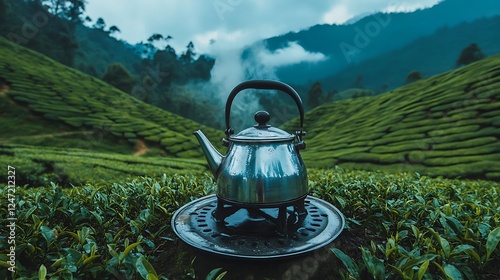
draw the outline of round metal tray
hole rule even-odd
[[[279,234],[272,230],[273,226],[269,219],[262,218],[255,218],[248,214],[247,209],[240,209],[231,217],[227,217],[222,225],[216,221],[212,214],[217,206],[217,195],[209,195],[193,201],[183,206],[174,213],[172,220],[172,227],[177,236],[188,245],[207,252],[232,258],[257,259],[283,258],[302,254],[316,250],[332,242],[342,231],[345,223],[343,215],[337,208],[325,201],[311,196],[306,197],[304,204],[308,214],[303,220],[290,227],[286,235]],[[276,216],[279,209],[259,209],[267,216]]]

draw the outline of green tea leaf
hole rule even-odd
[[[463,277],[459,270],[454,266],[450,264],[445,264],[443,267],[443,269],[446,275],[447,276],[454,280],[462,280],[463,278]]]
[[[90,228],[86,227],[81,228],[83,229],[77,231],[78,239],[81,245],[82,244],[83,244],[88,236],[90,235]]]
[[[346,204],[346,201],[341,197],[336,195],[334,196],[335,198],[342,208],[344,208]]]
[[[115,260],[119,260],[119,256],[118,254],[110,244],[107,245],[109,253],[115,258],[117,259]]]
[[[38,204],[38,209],[39,209],[42,216],[49,216],[51,211],[51,208],[46,204],[41,202],[39,203]]]
[[[420,232],[418,228],[416,226],[412,225],[411,226],[411,227],[413,234],[415,238],[419,238],[420,234]]]
[[[446,216],[452,216],[453,212],[452,214],[452,209],[450,205],[451,204],[445,204],[442,209],[442,210]]]
[[[150,240],[146,238],[144,238],[140,241],[142,242],[149,246],[149,247],[153,249],[154,247],[155,249],[155,244]]]
[[[96,211],[90,211],[91,214],[95,217],[99,224],[100,225],[102,225],[103,219]]]
[[[67,231],[64,232],[64,233],[69,235],[73,237],[78,243],[79,241],[79,236],[73,232]]]
[[[100,255],[94,255],[89,257],[88,257],[83,260],[83,264],[85,265],[92,262],[94,260],[100,257]]]
[[[152,280],[158,280],[158,277],[156,276],[154,275],[156,274],[148,273],[147,278],[145,279]]]
[[[134,243],[133,243],[126,247],[120,259],[121,260],[123,260],[133,248],[137,247],[141,242],[136,242]]]
[[[450,250],[451,250],[449,243],[447,240],[440,236],[440,234],[433,229],[429,227],[425,227],[432,233],[433,236],[438,242],[443,252],[445,257],[448,258],[450,254]]]
[[[58,259],[50,266],[53,268],[57,268],[61,266],[61,263],[66,259],[63,257]]]
[[[355,264],[353,260],[343,252],[340,250],[336,248],[332,248],[330,249],[335,255],[335,256],[341,260],[348,271],[354,278],[358,279],[359,277],[358,268]]]
[[[207,276],[206,276],[205,280],[215,280],[217,275],[220,271],[221,270],[223,269],[221,268],[216,268],[212,270],[211,270]]]
[[[496,248],[500,240],[500,227],[497,227],[488,234],[487,242],[486,244],[486,248],[487,252],[485,261],[489,261],[488,260],[490,256]]]
[[[450,256],[450,252],[451,250],[449,242],[444,238],[442,237],[441,236],[439,240],[440,242],[441,248],[442,248],[444,253],[446,257],[448,257]]]
[[[450,216],[451,217],[446,217],[446,220],[451,229],[453,230],[455,234],[458,234],[463,231],[463,227],[464,228],[460,221],[454,217]]]
[[[144,279],[152,279],[147,277],[151,277],[150,275],[154,276],[154,277],[158,278],[158,276],[156,272],[152,266],[145,258],[141,256],[141,257],[137,259],[136,264],[136,269],[143,278]]]
[[[42,233],[42,235],[46,241],[48,246],[52,241],[53,241],[55,237],[54,232],[52,229],[46,226],[41,226],[40,229]]]
[[[46,267],[42,264],[40,267],[38,272],[38,276],[39,280],[44,280],[46,279],[47,271]]]
[[[227,273],[227,271],[222,272],[220,275],[219,274],[215,280],[221,280]]]
[[[385,267],[384,265],[379,259],[372,255],[370,251],[364,248],[362,248],[362,257],[366,267],[370,273],[374,278],[375,279],[385,279]]]
[[[428,254],[417,257],[414,257],[407,260],[408,261],[402,261],[399,265],[398,263],[398,268],[399,268],[404,272],[411,270],[416,266],[421,265],[422,263],[430,261],[437,257],[437,255],[435,254]]]
[[[418,272],[417,277],[418,280],[421,280],[425,274],[426,270],[427,271],[430,261],[428,260],[426,260],[426,261],[422,263],[422,264],[419,268]]]
[[[32,206],[24,215],[24,219],[26,219],[32,215],[33,213],[37,208],[36,206]]]
[[[464,251],[470,250],[474,250],[474,247],[471,245],[466,244],[463,244],[459,245],[452,250],[451,255],[455,255],[460,253]]]
[[[65,266],[67,268],[72,272],[76,272],[77,271],[79,266],[82,259],[82,254],[76,250],[71,248],[67,248],[66,251],[67,252]]]

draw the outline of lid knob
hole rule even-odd
[[[257,111],[254,116],[255,121],[259,124],[254,126],[256,127],[259,128],[266,128],[271,126],[266,123],[270,120],[270,114],[266,111]]]

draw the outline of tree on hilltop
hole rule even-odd
[[[87,2],[86,0],[67,0],[66,8],[64,12],[64,16],[69,20],[72,22],[76,22],[80,23],[84,21],[82,20],[81,16],[82,16],[86,6]]]
[[[108,32],[111,34],[117,33],[119,33],[122,31],[116,26],[114,25],[112,26],[108,29]]]
[[[320,105],[323,100],[323,90],[320,81],[316,81],[312,86],[308,93],[308,99],[307,104],[309,108],[313,108],[319,105]]]
[[[106,26],[106,24],[103,18],[99,17],[93,26],[93,28],[103,30]]]
[[[420,71],[416,70],[412,70],[407,76],[405,84],[409,84],[421,79],[422,79],[422,77]]]
[[[476,43],[472,43],[467,47],[463,49],[459,57],[456,62],[456,66],[468,65],[469,64],[476,61],[483,59],[485,56],[484,54]]]
[[[40,2],[44,5],[44,6],[48,8],[49,12],[60,17],[65,18],[72,22],[82,22],[82,16],[85,9],[86,3],[87,5],[87,0],[44,0]]]
[[[194,51],[194,44],[190,41],[186,47],[186,52],[183,53],[180,58],[183,63],[189,64],[193,62],[196,54]]]
[[[149,43],[150,44],[154,46],[154,43],[158,42],[164,39],[163,35],[162,35],[158,33],[154,33],[154,34],[150,36],[147,40]]]

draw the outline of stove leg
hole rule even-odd
[[[307,211],[305,207],[305,198],[299,201],[293,206],[294,208],[295,213],[297,213],[298,219],[298,223],[302,222],[306,217],[307,215]]]
[[[215,209],[212,213],[213,218],[215,219],[216,223],[223,223],[225,219],[229,216],[233,214],[240,209],[240,208],[230,205],[225,205],[225,203],[219,199],[218,198],[216,210]]]
[[[281,207],[279,207],[278,217],[277,220],[278,232],[284,236],[285,237],[289,236],[288,235],[288,231],[287,212],[287,207],[285,206]]]

